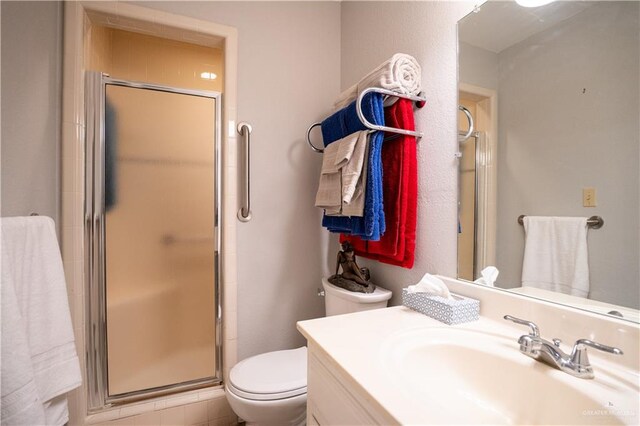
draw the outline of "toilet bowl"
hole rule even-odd
[[[225,388],[227,399],[234,412],[249,425],[269,426],[294,426],[306,424],[307,376],[307,347],[302,347],[297,349],[269,352],[248,358],[235,365],[231,370]],[[327,316],[344,314],[386,307],[392,295],[391,291],[378,287],[374,292],[368,294],[351,292],[335,286],[323,278],[322,282],[325,293],[325,307]]]
[[[228,401],[233,411],[249,425],[255,424],[272,426],[280,425],[287,426],[304,425],[306,420],[307,348],[302,347],[297,349],[269,352],[245,359],[232,368],[225,388]]]

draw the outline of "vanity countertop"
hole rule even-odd
[[[624,423],[637,420],[638,372],[626,369],[592,351],[589,355],[596,373],[595,380],[579,379],[527,357],[519,352],[518,337],[529,332],[525,327],[481,317],[478,321],[450,326],[446,325],[403,306],[302,321],[296,325],[308,341],[310,350],[320,352],[325,360],[351,383],[345,384],[399,424],[484,423],[521,423],[525,418],[536,423],[546,421],[520,407],[511,407],[533,401],[541,411],[553,411],[556,403],[567,405],[567,397],[577,394],[579,399],[568,419],[575,419],[578,408],[585,423],[601,423],[603,418],[595,414],[614,398],[615,408],[635,411],[622,417]],[[540,395],[520,395],[521,389],[532,389]],[[494,401],[486,396],[493,393],[499,401]],[[570,350],[570,346],[562,344],[565,352]],[[468,404],[479,409],[464,409]],[[522,371],[522,380],[514,379]],[[423,361],[439,365],[424,365]],[[487,391],[484,386],[493,387]]]

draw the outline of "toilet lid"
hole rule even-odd
[[[240,396],[251,399],[276,399],[295,396],[306,392],[307,380],[307,347],[302,347],[297,349],[271,352],[262,354],[245,359],[231,369],[229,379],[229,384],[232,391]]]

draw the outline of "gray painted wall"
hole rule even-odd
[[[461,82],[489,89],[498,90],[499,65],[498,54],[460,41],[459,46],[459,77]]]
[[[640,111],[639,98],[640,52],[638,28],[639,2],[607,2],[592,7],[557,26],[544,31],[500,53],[499,99],[498,204],[497,266],[500,270],[500,281],[503,286],[516,287],[520,285],[524,238],[523,228],[515,222],[520,214],[552,216],[602,216],[606,222],[603,229],[589,231],[589,256],[592,299],[638,308],[640,303],[639,238],[640,216],[639,183]],[[582,207],[582,187],[596,187],[598,205],[594,208]]]
[[[140,2],[139,5],[232,26],[238,28],[238,119],[253,125],[252,144],[252,221],[238,224],[237,260],[238,270],[238,358],[242,359],[261,352],[304,346],[305,341],[296,329],[296,321],[324,316],[324,300],[317,296],[317,288],[321,286],[321,237],[324,232],[320,226],[320,211],[313,206],[322,156],[311,151],[304,140],[307,127],[329,114],[334,100],[339,93],[340,71],[340,2]]]
[[[23,216],[34,212],[51,217],[58,223],[60,207],[60,171],[59,164],[61,91],[62,35],[62,4],[58,2],[4,2],[0,3],[1,13],[1,149],[1,216]]]
[[[456,105],[456,22],[473,8],[473,2],[405,2],[183,3],[144,2],[140,5],[238,27],[239,33],[239,54],[238,119],[250,121],[254,127],[252,204],[254,219],[247,224],[238,224],[238,342],[240,359],[260,352],[303,345],[304,341],[295,330],[296,320],[323,316],[324,300],[315,296],[321,278],[335,268],[335,254],[339,247],[336,236],[330,236],[320,225],[320,213],[313,206],[321,157],[306,146],[303,135],[310,124],[327,116],[341,87],[346,88],[397,51],[412,54],[420,61],[423,71],[423,84],[428,99],[427,106],[416,114],[416,126],[426,133],[418,149],[420,182],[417,254],[415,266],[412,270],[361,260],[371,267],[377,283],[394,291],[393,305],[399,303],[400,288],[418,281],[425,272],[440,273],[455,277],[456,269],[457,220]]]

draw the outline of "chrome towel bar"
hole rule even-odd
[[[247,222],[251,220],[252,216],[250,202],[250,139],[252,131],[252,128],[250,124],[245,122],[240,122],[237,127],[237,130],[240,135],[244,137],[245,145],[245,159],[244,178],[245,182],[244,201],[243,206],[238,210],[237,217],[242,222]]]
[[[373,131],[381,131],[406,135],[413,136],[419,139],[423,137],[423,133],[415,131],[373,124],[367,120],[362,111],[362,101],[365,95],[369,93],[379,93],[387,96],[388,97],[394,97],[413,100],[418,108],[422,108],[426,102],[426,98],[422,95],[422,91],[419,95],[410,95],[402,94],[385,89],[376,87],[371,87],[362,91],[359,95],[356,101],[356,110],[358,117],[365,127]],[[308,144],[314,152],[322,153],[324,150],[313,145],[310,136],[313,129],[321,125],[321,122],[316,122],[309,127],[307,131],[307,135],[306,139]]]
[[[601,228],[604,224],[604,221],[602,217],[598,216],[592,216],[587,219],[587,226],[590,228],[597,229]],[[517,220],[520,225],[524,225],[524,219],[525,215],[520,215]]]

